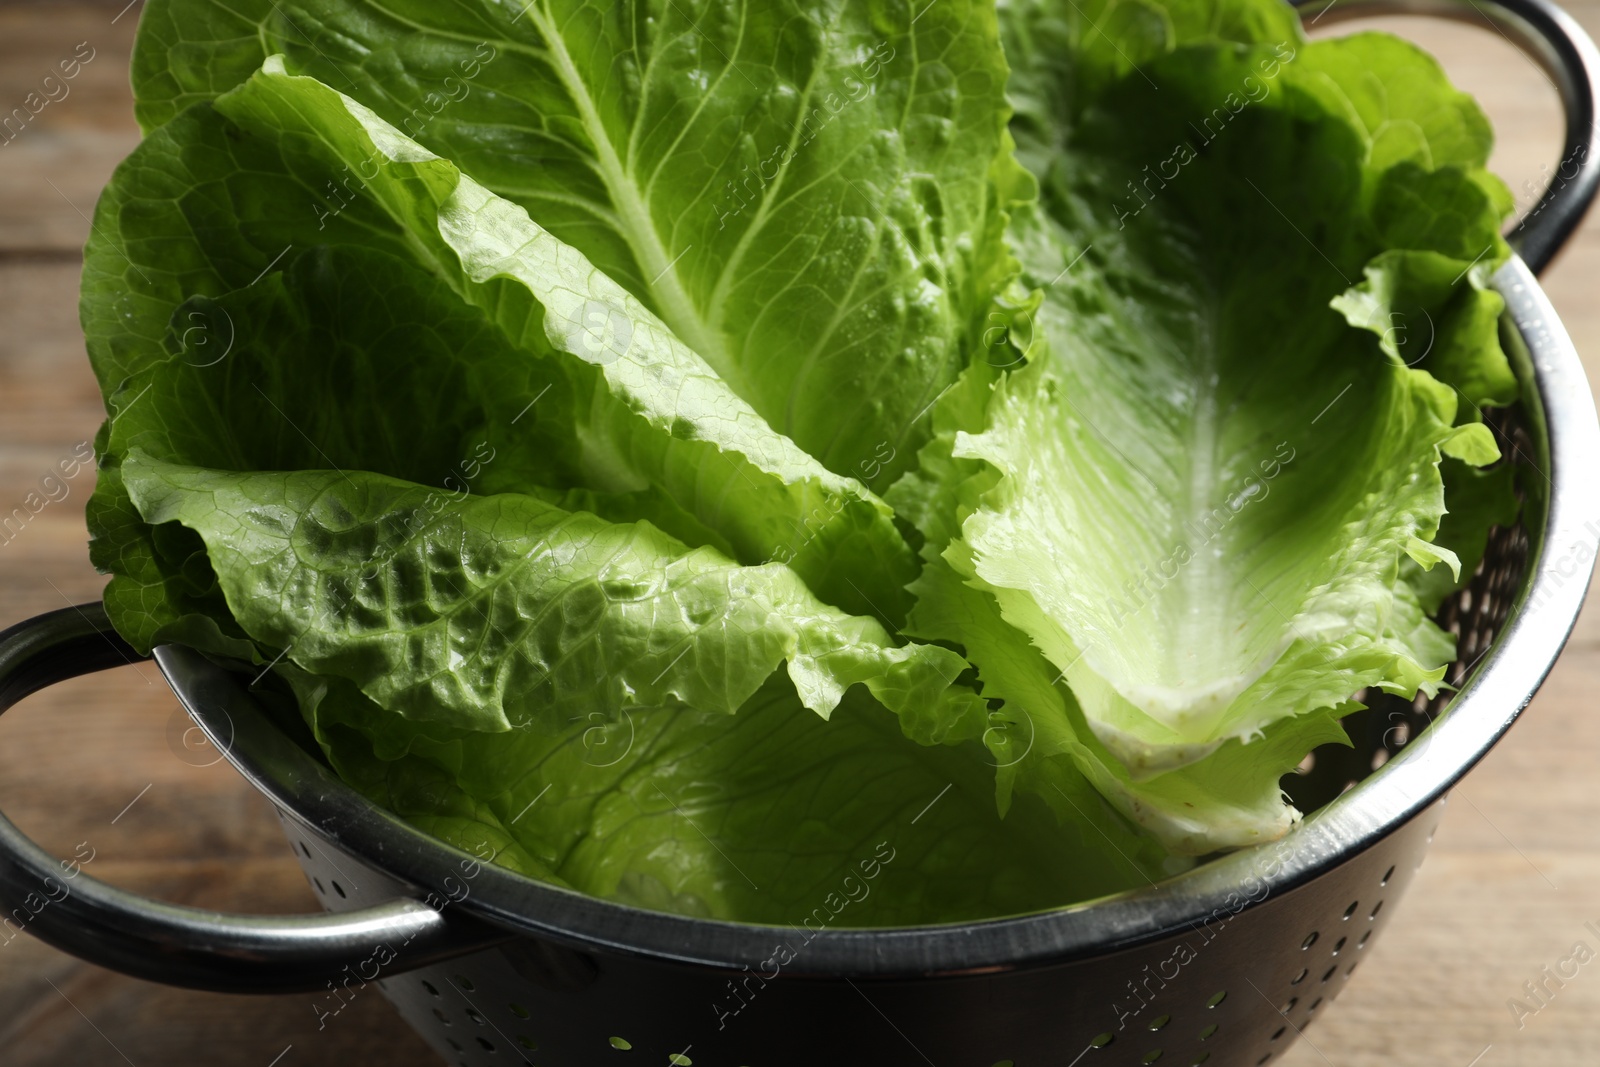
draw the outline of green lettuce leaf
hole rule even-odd
[[[1152,777],[1137,780],[1085,723],[1082,709],[1062,674],[1030,641],[1027,634],[1004,619],[994,588],[973,573],[970,548],[957,540],[939,561],[928,566],[915,588],[920,596],[907,630],[916,636],[958,641],[979,669],[984,695],[996,706],[983,737],[997,765],[997,802],[1006,811],[1017,796],[1041,798],[1057,815],[1064,828],[1082,824],[1103,800],[1177,856],[1196,856],[1276,839],[1292,826],[1299,814],[1283,803],[1277,780],[1320,743],[1349,743],[1337,721],[1350,705],[1301,716],[1267,727],[1265,738],[1249,743],[1230,739],[1204,760]]]
[[[254,640],[275,647],[306,672],[350,679],[385,710],[419,721],[436,720],[474,730],[540,729],[564,719],[631,706],[679,705],[731,714],[784,662],[804,706],[826,718],[850,686],[859,682],[899,715],[908,735],[927,744],[978,736],[983,727],[983,704],[951,682],[966,668],[960,656],[932,646],[897,646],[878,623],[828,608],[785,566],[740,567],[709,548],[690,549],[645,523],[618,524],[517,494],[444,500],[427,487],[361,471],[233,472],[169,464],[132,449],[121,465],[124,484],[143,518],[153,526],[177,522],[200,534],[233,617]]]
[[[803,709],[789,680],[776,675],[731,718],[684,709],[637,708],[609,716],[588,715],[555,733],[468,734],[424,724],[402,733],[387,715],[338,680],[319,682],[314,714],[318,735],[342,777],[424,829],[440,827],[467,850],[509,849],[509,865],[558,884],[638,906],[701,916],[794,925],[801,939],[826,926],[860,926],[977,918],[1035,910],[1142,884],[1162,873],[1162,852],[1091,794],[1080,799],[1094,820],[1063,829],[1042,803],[1028,797],[1001,820],[990,795],[993,767],[968,747],[923,748],[904,737],[893,716],[858,690],[847,695],[827,723]]]
[[[978,0],[888,6],[806,0],[591,5],[564,0],[532,0],[526,4],[244,0],[224,7],[189,0],[152,3],[142,23],[133,72],[140,119],[149,130],[243,82],[272,54],[345,93],[531,214],[650,308],[771,424],[827,467],[842,474],[904,470],[924,433],[918,418],[958,371],[994,290],[1014,274],[1002,236],[1005,219],[988,180],[992,167],[1014,167],[1005,141],[1007,72],[992,6]]]
[[[1465,402],[1460,413],[1465,418],[1481,419],[1481,407],[1508,405],[1519,398],[1520,388],[1498,338],[1498,323],[1504,311],[1504,298],[1488,288],[1488,268],[1431,251],[1406,250],[1383,253],[1366,266],[1364,282],[1336,298],[1332,306],[1344,313],[1349,323],[1377,334],[1384,352],[1409,367],[1419,367],[1454,388]]]
[[[1495,229],[1504,205],[1480,165],[1488,147],[1481,115],[1414,51],[1375,36],[1308,46],[1296,31],[1273,43],[1271,20],[1142,22],[1119,9],[1110,31],[1076,8],[1042,2],[1003,8],[1007,36],[1040,58],[1020,61],[1016,140],[1042,186],[1039,209],[1016,211],[1012,231],[1037,302],[1008,325],[1012,347],[1029,365],[1008,371],[981,416],[923,450],[921,469],[889,493],[896,506],[945,497],[922,509],[925,565],[907,632],[962,647],[1016,729],[990,731],[991,748],[1025,754],[1000,784],[1003,800],[1013,780],[1048,798],[1055,780],[1085,778],[1181,853],[1277,837],[1295,818],[1276,782],[1313,745],[1330,740],[1352,694],[1365,686],[1433,693],[1452,650],[1449,638],[1426,620],[1412,577],[1457,559],[1436,537],[1446,501],[1438,465],[1447,454],[1481,465],[1498,455],[1484,426],[1456,424],[1456,392],[1359,331],[1327,305],[1359,299],[1355,279],[1382,254],[1453,267],[1428,299],[1460,308],[1431,365],[1488,400],[1505,367],[1480,281],[1506,253]],[[1438,107],[1424,116],[1409,104],[1383,113],[1374,84],[1390,81]],[[1088,54],[1099,39],[1090,27],[1123,46],[1120,65]],[[1173,799],[1210,797],[1188,824]]]
[[[512,349],[498,372],[507,391],[493,406],[497,420],[484,435],[496,447],[522,441],[521,453],[561,456],[562,478],[551,487],[662,496],[747,563],[788,560],[829,602],[895,622],[904,614],[903,585],[915,572],[915,558],[892,523],[888,507],[855,480],[830,473],[769,427],[644,307],[525,215],[405,139],[355,103],[308,79],[267,72],[223,102],[256,125],[248,133],[204,105],[159,130],[124,164],[102,201],[86,261],[84,315],[91,356],[108,397],[145,366],[174,358],[172,348],[206,335],[189,300],[246,288],[319,244],[336,242],[388,253],[443,281],[459,300],[480,308]],[[340,175],[339,159],[371,179],[336,218],[285,217],[269,205],[303,201]],[[537,403],[552,384],[562,389],[547,403]],[[448,464],[423,480],[436,482],[451,471]],[[203,364],[208,352],[180,356]]]

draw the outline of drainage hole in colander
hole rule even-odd
[[[1375,904],[1369,915],[1369,920],[1375,920],[1379,913],[1384,902],[1381,900]]]
[[[472,1008],[468,1008],[466,1012],[467,1017],[480,1026],[485,1024],[486,1020],[478,1011]]]
[[[1298,1003],[1298,997],[1290,997],[1286,1002],[1279,1007],[1278,1013],[1285,1016],[1289,1014]]]
[[[1342,921],[1348,921],[1359,907],[1359,901],[1352,901],[1345,911],[1342,917]]]
[[[447,1015],[440,1008],[433,1008],[433,1013],[440,1022],[445,1026],[453,1025]]]
[[[1380,881],[1380,886],[1386,886],[1392,877],[1396,869],[1395,866],[1391,866],[1382,877]]]
[[[1158,1048],[1147,1052],[1141,1060],[1141,1063],[1146,1065],[1154,1063],[1160,1059],[1163,1054],[1162,1050]]]
[[[1316,997],[1308,1006],[1307,1013],[1309,1014],[1314,1012],[1323,1002],[1323,997]]]
[[[1152,1031],[1159,1031],[1171,1021],[1171,1015],[1163,1015],[1151,1021],[1148,1028]]]
[[[609,1043],[613,1048],[621,1050],[630,1050],[632,1047],[631,1043],[623,1038],[615,1036],[609,1038]]]
[[[1290,982],[1291,985],[1298,985],[1308,976],[1309,970],[1303,968]]]
[[[519,1045],[529,1051],[537,1051],[537,1045],[535,1041],[526,1035],[519,1035],[517,1039]]]
[[[1219,991],[1206,1001],[1207,1008],[1215,1008],[1225,1001],[1227,995],[1226,991]]]
[[[1342,937],[1334,944],[1331,955],[1335,957],[1339,954],[1347,942],[1348,938]]]
[[[1429,831],[1427,837],[1427,843],[1431,843],[1435,836],[1438,826],[1437,822]]]
[[[452,1039],[448,1038],[446,1040],[448,1045],[457,1052],[463,1052],[465,1051],[464,1047]]]
[[[486,1038],[478,1037],[476,1042],[487,1052],[492,1053],[496,1052],[496,1046]]]
[[[1390,757],[1389,751],[1381,748],[1375,751],[1371,761],[1371,766],[1374,771],[1378,770],[1387,762]]]
[[[1356,968],[1357,963],[1352,962],[1345,972],[1347,978],[1351,975]]]
[[[1104,1032],[1092,1039],[1090,1043],[1090,1048],[1103,1048],[1109,1046],[1114,1041],[1114,1034],[1110,1032]]]
[[[305,858],[310,859],[311,855],[309,850],[305,842],[302,840],[297,842],[300,851]]]
[[[1302,941],[1302,950],[1309,950],[1316,942],[1319,936],[1318,932],[1313,931]]]
[[[467,992],[471,992],[475,991],[475,986],[471,980],[465,976],[459,974],[454,976],[452,980],[461,989]]]
[[[1373,931],[1369,930],[1362,935],[1357,944],[1358,949],[1363,948],[1371,936],[1372,932]]]
[[[1279,1040],[1287,1030],[1287,1027],[1280,1027],[1272,1034],[1271,1039],[1273,1041]]]
[[[1256,1067],[1260,1067],[1265,1064],[1271,1059],[1273,1054],[1269,1052],[1256,1061]]]
[[[1338,969],[1337,964],[1328,969],[1322,977],[1322,982],[1327,983],[1336,974]]]
[[[528,1009],[521,1005],[516,1003],[510,1003],[507,1007],[513,1015],[521,1019],[525,1020],[530,1018],[531,1014]]]
[[[1208,1039],[1218,1032],[1219,1028],[1217,1024],[1209,1024],[1199,1032],[1199,1039],[1203,1041]]]
[[[347,895],[339,883],[331,880],[330,883],[336,894],[341,898],[346,898]]]
[[[436,987],[430,982],[424,979],[421,983],[430,995],[437,997],[441,995]]]
[[[313,875],[312,881],[319,894],[326,895],[326,890],[320,880]]]

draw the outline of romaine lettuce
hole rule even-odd
[[[1510,201],[1486,170],[1488,124],[1424,54],[1379,34],[1311,44],[1278,0],[824,2],[639,4],[150,0],[135,57],[135,96],[147,136],[102,196],[85,262],[83,324],[108,408],[90,520],[112,620],[138,648],[177,640],[239,662],[296,701],[333,768],[374,800],[457,846],[491,845],[514,870],[602,896],[694,915],[797,922],[822,898],[833,924],[939,921],[1055,906],[1146,883],[1207,853],[1282,836],[1298,818],[1277,784],[1316,745],[1337,742],[1360,689],[1434,693],[1454,645],[1428,617],[1478,561],[1489,526],[1515,518],[1515,495],[1481,408],[1517,399],[1486,278],[1509,253],[1497,230]],[[872,855],[883,878],[858,897],[834,887]]]

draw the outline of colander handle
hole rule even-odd
[[[1539,200],[1509,233],[1507,238],[1535,275],[1540,275],[1576,230],[1600,189],[1600,160],[1595,159],[1597,103],[1600,98],[1600,50],[1572,16],[1548,0],[1292,0],[1308,29],[1321,24],[1376,15],[1429,15],[1494,28],[1543,69],[1560,96],[1565,116],[1565,144],[1560,163]]]
[[[322,992],[349,969],[372,961],[377,946],[388,946],[394,955],[380,968],[386,976],[472,952],[509,936],[460,913],[448,913],[413,899],[398,899],[347,913],[287,916],[225,914],[147,899],[94,879],[74,860],[56,860],[0,813],[0,941],[8,941],[22,930],[89,962],[147,980],[221,992]],[[99,603],[40,615],[0,633],[0,713],[31,694],[60,681],[144,660],[115,633]]]

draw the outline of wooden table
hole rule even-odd
[[[1600,612],[1591,608],[1541,695],[1511,735],[1459,789],[1404,909],[1338,1003],[1281,1062],[1288,1067],[1469,1067],[1595,1063],[1600,1045],[1600,962],[1583,969],[1540,1013],[1517,1026],[1506,1002],[1581,939],[1600,949],[1583,923],[1600,917],[1600,794],[1593,769],[1600,758]],[[202,766],[174,738],[187,722],[154,668],[142,665],[63,685],[23,703],[0,723],[0,807],[41,843],[65,856],[85,840],[96,850],[92,874],[129,889],[186,904],[247,912],[304,912],[317,907],[264,802],[224,764]],[[116,164],[137,142],[126,73],[139,2],[0,3],[0,113],[20,102],[52,65],[86,41],[95,52],[64,100],[50,104],[0,155],[0,514],[22,500],[57,463],[94,434],[104,414],[75,319],[79,254],[95,198]],[[254,998],[172,990],[110,974],[21,936],[0,948],[0,1062],[15,1067],[341,1065],[380,1061],[388,1067],[435,1067],[437,1061],[373,991],[319,1031],[310,996]],[[1502,136],[1494,164],[1526,203],[1560,152],[1556,98],[1535,68],[1489,30],[1407,20],[1385,23],[1435,49],[1458,82],[1485,102]],[[82,510],[94,473],[85,470],[17,536],[0,544],[0,622],[98,598],[104,580],[88,566]],[[1544,279],[1594,378],[1600,378],[1599,212]],[[1592,33],[1600,33],[1600,0],[1572,8]]]

